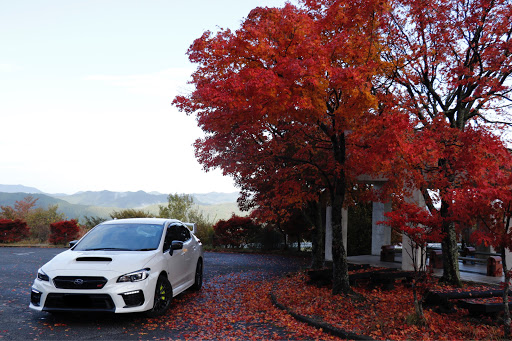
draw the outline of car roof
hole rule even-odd
[[[176,219],[160,218],[129,218],[125,219],[116,219],[103,222],[102,224],[116,224],[120,223],[127,224],[159,224],[164,225],[167,223],[182,223],[181,221]]]

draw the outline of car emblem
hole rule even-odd
[[[75,279],[74,282],[75,285],[83,285],[84,281],[83,279]]]

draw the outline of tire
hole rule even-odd
[[[155,289],[154,303],[152,309],[147,311],[146,315],[150,317],[156,317],[162,315],[167,311],[170,306],[173,297],[172,292],[172,287],[169,281],[165,276],[161,275],[158,279]]]
[[[195,279],[194,283],[191,287],[191,289],[197,291],[201,289],[203,280],[203,264],[202,259],[199,259],[197,263],[195,274]]]

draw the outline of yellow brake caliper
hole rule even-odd
[[[165,294],[166,294],[164,286],[161,284],[160,288],[159,292],[160,290],[160,298],[161,300],[165,300]]]

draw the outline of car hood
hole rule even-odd
[[[138,270],[146,267],[149,261],[156,256],[158,251],[93,251],[76,251],[69,250],[60,253],[42,267],[45,272],[51,272],[90,271],[110,271],[122,274]]]

